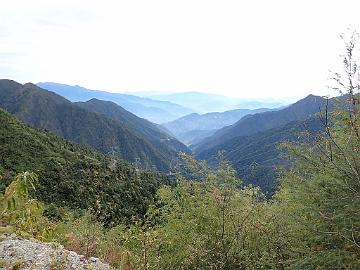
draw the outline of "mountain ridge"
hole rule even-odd
[[[249,114],[255,114],[261,112],[270,111],[273,109],[261,108],[256,110],[241,109],[231,110],[223,112],[215,112],[203,114],[193,113],[182,117],[173,121],[166,123],[161,125],[165,127],[181,141],[188,144],[193,144],[201,139],[211,135],[218,129],[231,125],[243,117]]]
[[[296,120],[305,120],[317,112],[326,105],[326,99],[315,95],[308,95],[308,96],[283,109],[276,111],[272,111],[254,114],[255,115],[247,115],[232,125],[223,128],[214,133],[213,135],[205,139],[193,147],[197,153],[216,146],[225,142],[226,141],[235,137],[250,135],[286,124]]]
[[[74,104],[83,108],[103,115],[127,126],[130,127],[138,134],[145,137],[153,143],[158,149],[162,149],[164,151],[168,151],[171,149],[177,152],[181,151],[184,152],[188,152],[188,149],[178,141],[172,136],[161,129],[160,125],[155,124],[145,119],[140,118],[133,114],[127,111],[123,108],[115,103],[110,101],[105,101],[94,98],[90,100],[85,102],[75,102]],[[165,148],[164,145],[166,145],[168,149]]]
[[[164,176],[152,171],[137,170],[126,161],[112,156],[107,156],[85,145],[78,144],[64,139],[48,131],[36,129],[25,123],[8,112],[0,108],[0,156],[0,172],[3,181],[0,181],[0,191],[4,189],[12,180],[14,176],[25,171],[35,173],[38,178],[34,194],[36,198],[43,202],[61,207],[65,206],[71,209],[98,209],[101,203],[101,211],[96,211],[98,218],[107,224],[123,221],[129,222],[135,216],[144,215],[149,202],[154,201],[156,190],[161,184],[170,183]]]
[[[160,100],[173,102],[181,105],[201,114],[212,112],[222,112],[230,110],[239,109],[257,109],[262,107],[271,108],[276,108],[288,104],[289,102],[282,100],[258,99],[240,98],[230,97],[219,94],[208,93],[192,91],[192,92],[161,93],[151,92],[136,92],[134,93],[144,97],[148,97]]]
[[[193,112],[192,110],[171,102],[155,100],[149,98],[139,97],[134,95],[119,93],[113,93],[100,90],[94,90],[76,85],[75,86],[52,82],[40,82],[36,84],[42,88],[52,91],[68,99],[73,102],[86,101],[95,98],[102,100],[106,100],[114,102],[129,111],[142,118],[146,118],[146,119],[156,123],[161,123],[173,120],[182,116]]]
[[[52,92],[42,89],[35,85],[30,83],[23,85],[5,80],[0,80],[0,106],[8,110],[8,111],[34,127],[46,129],[66,139],[69,139],[78,143],[89,145],[104,153],[113,153],[133,163],[139,158],[144,166],[156,166],[158,170],[167,171],[169,164],[169,160],[178,154],[174,151],[160,151],[148,140],[135,132],[128,126],[98,113],[93,112],[83,108]]]
[[[239,176],[244,182],[245,185],[252,185],[259,186],[266,194],[273,194],[277,187],[276,179],[279,175],[277,169],[288,165],[289,161],[281,156],[282,151],[278,146],[284,142],[300,142],[309,138],[304,137],[302,133],[306,132],[308,136],[314,137],[317,133],[323,131],[323,126],[319,118],[313,116],[303,121],[296,120],[280,126],[275,127],[250,135],[235,137],[213,147],[196,154],[196,158],[200,160],[205,160],[211,164],[215,163],[219,151],[222,152],[225,159],[229,160],[236,170]]]

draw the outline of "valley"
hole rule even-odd
[[[72,86],[56,83],[22,84],[9,80],[0,80],[0,106],[34,128],[48,131],[66,139],[101,152],[111,158],[118,158],[126,160],[138,169],[159,171],[165,174],[173,173],[175,168],[183,165],[178,153],[192,154],[198,161],[205,160],[212,168],[217,166],[217,157],[220,152],[230,162],[245,185],[254,185],[260,187],[263,192],[271,196],[276,190],[280,170],[289,163],[281,157],[279,147],[282,142],[298,141],[302,133],[307,131],[315,133],[321,131],[321,122],[316,120],[316,114],[323,111],[326,104],[329,111],[334,105],[334,99],[327,101],[323,98],[311,95],[285,107],[276,108],[238,109],[221,112],[200,113],[191,113],[169,122],[157,124],[148,121],[154,117],[152,112],[143,111],[137,116],[119,105],[131,100],[141,107],[147,102],[164,108],[164,104],[173,110],[184,107],[173,103],[126,95],[90,90],[77,86]],[[188,93],[183,98],[178,94],[179,101],[188,100]],[[38,86],[43,86],[54,91],[46,90]],[[210,94],[210,103],[215,97]],[[174,95],[172,101],[176,101]]]
[[[94,263],[103,268],[131,269],[134,265],[142,269],[168,269],[169,264],[180,270],[187,259],[194,255],[189,253],[188,245],[195,245],[197,259],[186,262],[189,268],[208,269],[213,263],[223,269],[237,269],[245,259],[253,270],[259,259],[269,256],[269,269],[278,269],[278,252],[285,254],[290,248],[295,255],[285,255],[303,262],[296,252],[298,245],[291,243],[300,237],[290,229],[283,235],[284,226],[301,230],[308,235],[313,225],[311,221],[300,226],[298,217],[302,218],[302,212],[313,196],[319,201],[318,189],[325,193],[327,188],[322,181],[328,177],[353,181],[358,159],[356,136],[350,135],[346,141],[341,140],[349,133],[349,122],[357,127],[357,110],[346,111],[359,105],[351,94],[330,98],[310,95],[294,103],[276,108],[235,109],[221,112],[189,113],[162,124],[150,122],[154,116],[153,111],[142,110],[139,116],[121,106],[124,96],[105,92],[98,93],[76,86],[76,96],[70,89],[50,91],[31,83],[22,84],[3,78],[0,82],[0,188],[4,195],[0,196],[2,208],[0,225],[5,243],[15,250],[14,241],[31,249],[35,245],[45,252],[37,255],[41,264],[56,267],[75,260],[77,265]],[[217,241],[223,241],[233,261],[227,263],[221,247],[218,251],[220,262],[214,260],[207,254],[217,248]],[[54,241],[62,245],[59,252],[73,255],[56,255],[56,259],[47,253],[46,241]],[[4,266],[17,267],[10,253],[3,251]],[[174,103],[166,103],[167,108],[186,108]],[[244,237],[256,237],[243,242],[239,237],[239,229]],[[356,201],[347,200],[346,204],[355,209]],[[143,97],[131,98],[139,103],[141,109]],[[27,243],[27,234],[38,240]],[[347,193],[349,189],[337,187],[338,192]],[[164,104],[160,101],[151,99],[150,104]],[[224,236],[218,236],[218,228],[223,228]],[[25,260],[22,264],[33,264],[32,260]],[[303,182],[307,176],[314,181]],[[150,261],[143,258],[145,251]],[[241,249],[245,252],[241,255],[236,252]],[[279,241],[284,244],[279,250]],[[92,256],[102,259],[107,265]]]
[[[236,270],[360,269],[360,33],[349,28],[341,35],[342,53],[335,72],[329,72],[329,86],[321,79],[339,45],[329,36],[329,28],[341,17],[331,13],[331,3],[323,4],[311,19],[315,3],[292,6],[263,3],[252,12],[237,5],[249,7],[250,3],[181,2],[178,6],[175,2],[117,1],[113,3],[85,2],[68,11],[64,6],[80,3],[54,0],[40,5],[8,2],[0,10],[0,15],[12,30],[1,32],[0,95],[0,269],[79,270],[97,269],[118,270]],[[357,10],[354,3],[342,9],[346,16]]]

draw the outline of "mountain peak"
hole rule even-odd
[[[1,87],[5,87],[7,86],[13,88],[18,87],[16,88],[22,87],[22,84],[19,83],[13,80],[9,79],[0,79],[0,83]]]
[[[319,99],[317,98],[323,99],[321,98],[323,97],[312,94],[310,94],[303,99],[303,100],[316,98]]]
[[[26,83],[23,85],[23,86],[27,88],[31,87],[32,88],[40,88],[38,86],[30,82]]]
[[[301,99],[293,104],[292,106],[297,105],[302,105],[312,103],[317,103],[325,101],[325,99],[323,97],[314,95],[312,94],[309,95],[305,97],[306,98]]]
[[[11,79],[0,79],[0,82],[6,82],[19,84],[21,84]]]
[[[102,102],[100,101],[107,102],[96,98],[92,98],[87,101],[85,102],[93,103],[98,102]]]

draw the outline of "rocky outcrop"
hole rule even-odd
[[[45,243],[34,240],[21,239],[13,235],[11,236],[2,236],[0,239],[0,269],[47,270],[53,270],[57,269],[62,270],[81,270],[85,269],[100,270],[108,270],[113,269],[108,265],[103,263],[98,259],[93,257],[87,258],[72,251],[65,250],[63,246],[52,243]]]

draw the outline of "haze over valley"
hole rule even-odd
[[[209,164],[216,165],[217,154],[222,151],[225,158],[231,162],[244,183],[257,185],[267,194],[271,194],[276,190],[277,167],[287,163],[280,155],[278,145],[284,141],[294,141],[303,129],[302,122],[307,121],[311,131],[320,131],[321,123],[315,119],[315,115],[326,108],[326,98],[310,95],[292,104],[275,108],[265,108],[261,106],[271,104],[259,102],[260,108],[251,109],[241,108],[220,112],[196,113],[182,105],[190,106],[194,93],[178,93],[172,96],[172,101],[163,101],[131,95],[89,89],[57,83],[20,84],[6,79],[0,81],[1,89],[1,97],[0,106],[34,128],[45,129],[66,139],[94,148],[104,154],[124,159],[138,168],[150,170],[158,170],[166,174],[173,173],[181,164],[179,153],[194,155],[198,160],[207,160]],[[196,93],[197,99],[201,98],[203,105],[208,99],[210,104],[215,103],[215,98],[220,98],[218,104],[239,104],[242,100],[229,98],[219,95]],[[332,98],[328,107],[333,105]],[[181,105],[176,104],[177,99]]]
[[[30,2],[14,0],[1,5],[0,16],[0,269],[53,269],[141,270],[196,269],[245,270],[360,269],[360,29],[359,4],[356,0],[332,1],[214,1],[202,0],[192,1],[138,0],[134,1],[36,0]]]

